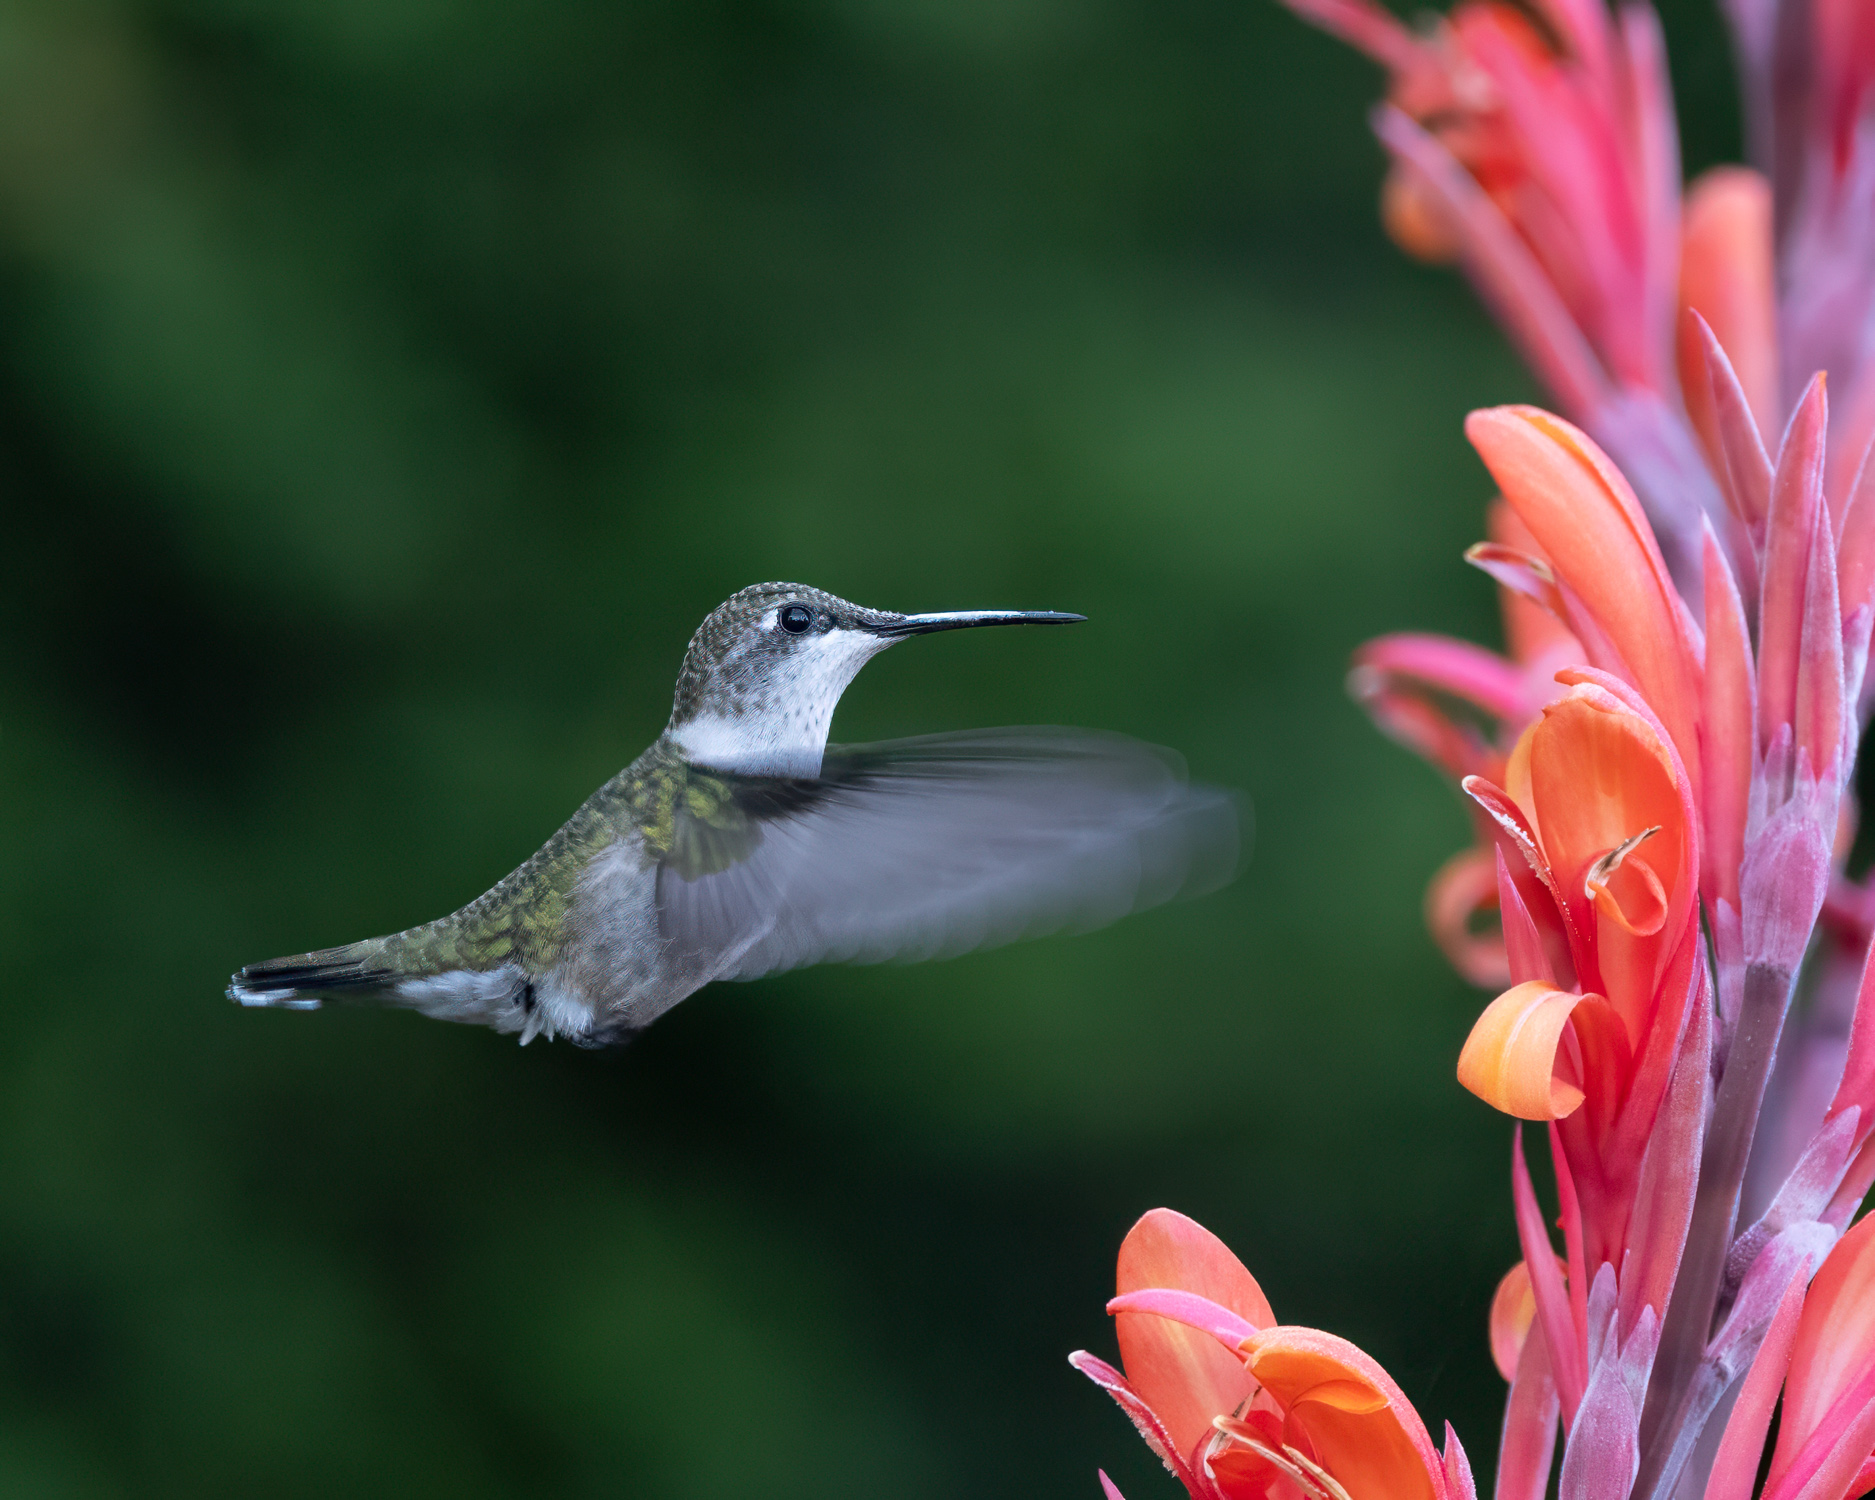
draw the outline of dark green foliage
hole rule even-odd
[[[1103,1463],[1135,1500],[1172,1493],[1120,1415],[1063,1362],[1074,1346],[1113,1351],[1102,1304],[1124,1228],[1159,1202],[1190,1211],[1240,1250],[1282,1314],[1359,1340],[1489,1468],[1500,1390],[1485,1353],[1484,1307],[1514,1251],[1504,1124],[1457,1089],[1451,1065],[1480,1000],[1449,975],[1420,930],[1420,889],[1467,832],[1454,796],[1366,725],[1340,689],[1349,648],[1385,628],[1493,633],[1489,588],[1460,565],[1488,489],[1458,430],[1468,406],[1535,394],[1454,277],[1402,264],[1374,226],[1373,71],[1261,0],[745,1],[17,0],[0,8],[0,964],[0,1491],[9,1495],[1084,1496]],[[846,742],[1000,723],[1086,723],[1178,746],[1198,778],[1245,788],[1260,824],[1249,872],[1225,893],[1096,933],[921,968],[825,969],[705,992],[616,1056],[533,1046],[392,1012],[241,1013],[221,993],[241,961],[402,928],[454,908],[511,868],[660,729],[689,632],[733,588],[781,576],[901,610],[997,606],[1085,610],[1074,632],[968,631],[892,652],[860,677],[834,727]],[[1710,154],[1727,117],[1709,110],[1689,136]]]

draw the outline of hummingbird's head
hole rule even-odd
[[[981,625],[1076,622],[1084,616],[1051,612],[972,611],[915,615],[870,610],[805,585],[775,581],[744,588],[713,611],[692,638],[680,674],[667,736],[686,760],[712,768],[754,774],[811,777],[819,773],[833,710],[846,686],[869,657],[911,635]]]

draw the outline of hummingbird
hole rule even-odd
[[[1236,800],[1225,791],[1189,785],[1177,755],[1116,734],[1056,728],[1007,728],[848,746],[828,745],[830,720],[843,691],[870,657],[912,636],[965,628],[1076,623],[1085,616],[1051,611],[963,611],[912,615],[872,610],[798,583],[770,582],[743,589],[710,613],[687,646],[667,728],[641,756],[605,784],[524,864],[456,913],[396,934],[248,965],[233,975],[227,995],[239,1005],[315,1009],[329,1001],[360,1001],[413,1009],[428,1016],[594,1047],[621,1044],[702,986],[825,962],[937,958],[1062,928],[1090,929],[1139,908],[1223,885],[1236,870],[1239,838]]]

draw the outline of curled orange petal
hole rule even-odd
[[[1608,1011],[1604,998],[1563,990],[1542,981],[1530,981],[1511,987],[1490,1004],[1474,1026],[1461,1053],[1456,1074],[1461,1084],[1493,1107],[1518,1119],[1559,1120],[1573,1113],[1584,1100],[1581,1054],[1597,1050],[1565,1046],[1566,1032],[1579,1006]]]

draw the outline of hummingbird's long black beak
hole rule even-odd
[[[876,634],[891,638],[955,629],[985,626],[1028,624],[1062,624],[1084,622],[1087,617],[1079,614],[1050,611],[1002,611],[981,610],[930,613],[906,616],[870,627]]]

